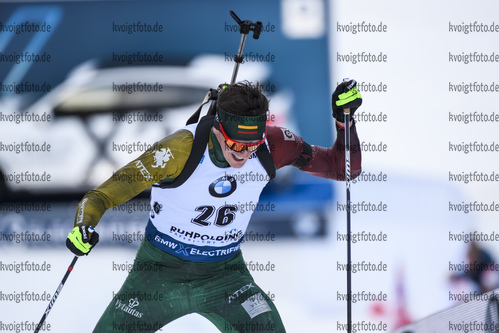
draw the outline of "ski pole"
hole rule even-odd
[[[349,107],[344,109],[345,133],[345,170],[346,186],[346,190],[347,234],[347,293],[348,297],[347,308],[347,322],[348,332],[351,333],[352,332],[351,323],[352,319],[351,306],[352,289],[351,284],[351,227],[350,204],[350,111]]]
[[[53,306],[64,285],[76,262],[78,258],[79,257],[75,255],[62,280],[52,298],[49,303],[43,315],[34,332],[35,333],[39,332],[42,327],[42,326]]]

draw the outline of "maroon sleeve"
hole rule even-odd
[[[274,163],[278,169],[288,165],[293,165],[308,173],[319,177],[337,180],[345,180],[345,156],[344,145],[345,141],[343,129],[337,127],[337,137],[333,146],[328,148],[314,145],[309,145],[300,137],[285,128],[274,126],[269,126],[267,130],[269,149]],[[350,147],[351,179],[353,179],[361,173],[361,154],[359,141],[354,123],[350,129],[351,139]]]

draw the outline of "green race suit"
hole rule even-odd
[[[244,184],[243,179],[224,159],[221,148],[212,132],[203,160],[184,185],[171,189],[152,188],[151,197],[151,217],[146,228],[146,237],[139,248],[133,268],[122,287],[108,306],[93,332],[154,332],[166,324],[188,313],[198,313],[205,317],[223,332],[285,332],[281,319],[272,301],[255,283],[246,267],[239,247],[251,214],[243,211],[240,200],[258,200],[258,196],[267,182],[262,178],[258,184]],[[107,181],[84,196],[76,210],[75,225],[83,224],[95,227],[106,210],[127,201],[152,185],[173,181],[182,171],[190,154],[193,143],[193,131],[195,124],[174,133],[159,141],[149,150],[119,170]],[[308,145],[298,136],[284,128],[269,126],[267,132],[267,144],[276,169],[290,164],[316,176],[339,180],[344,180],[344,135],[339,132],[335,144],[330,148]],[[351,128],[351,174],[354,179],[361,171],[361,159],[358,138],[354,124]],[[251,172],[261,173],[265,172],[254,153],[244,166]],[[248,196],[236,196],[244,191]]]

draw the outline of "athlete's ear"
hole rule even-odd
[[[224,147],[224,141],[222,133],[214,127],[213,128],[213,133],[214,133],[220,147]]]

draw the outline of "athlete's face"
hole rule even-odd
[[[235,151],[229,148],[225,142],[225,139],[222,133],[215,128],[212,129],[219,143],[223,153],[224,157],[231,167],[236,168],[240,168],[244,165],[251,155],[253,153],[246,149],[240,152]],[[242,143],[247,143],[249,144],[256,143],[259,141],[239,141]]]

